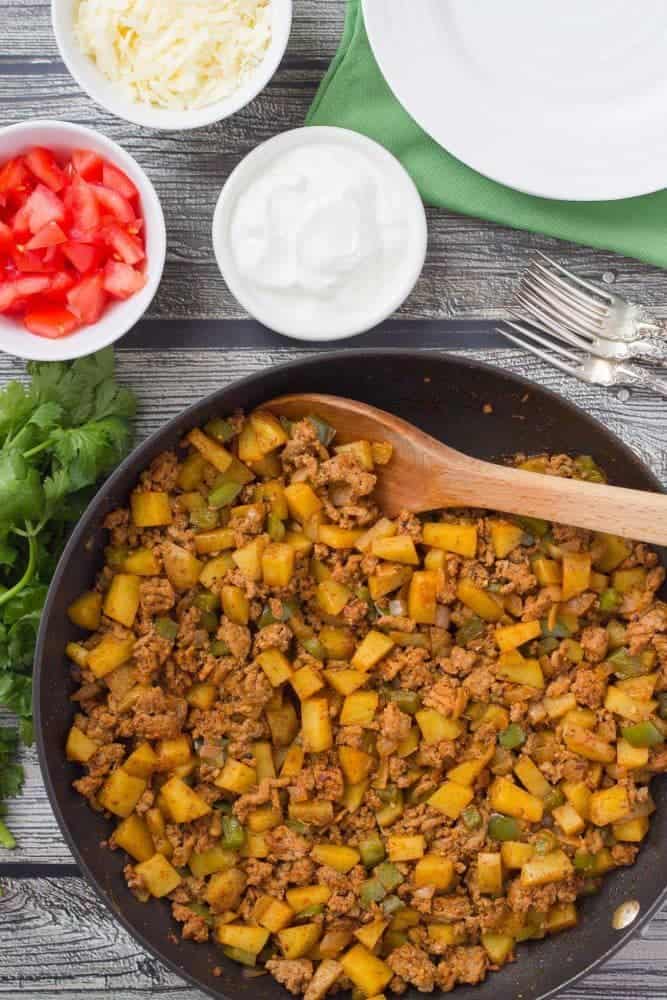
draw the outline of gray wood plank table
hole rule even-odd
[[[233,119],[203,130],[179,134],[156,133],[113,119],[79,91],[60,61],[51,32],[48,0],[0,0],[0,125],[36,116],[69,119],[94,126],[122,143],[142,163],[154,181],[166,212],[169,246],[164,281],[146,320],[118,348],[119,374],[141,397],[138,436],[143,437],[196,398],[251,372],[312,353],[313,347],[281,339],[247,320],[217,272],[209,236],[212,212],[221,184],[246,152],[276,132],[300,125],[340,35],[345,0],[296,0],[295,23],[286,59],[265,93]],[[493,321],[506,317],[513,284],[536,247],[552,253],[586,277],[611,283],[619,293],[649,305],[657,316],[667,318],[667,276],[660,270],[631,260],[439,211],[429,210],[430,242],[426,268],[415,290],[392,323],[346,346],[417,346],[424,350],[453,350],[523,374],[562,393],[601,420],[649,462],[667,485],[667,456],[664,446],[666,402],[642,392],[591,390],[506,347],[493,331]],[[80,877],[49,808],[33,750],[22,754],[27,776],[25,795],[12,803],[8,821],[20,841],[15,852],[0,852],[0,997],[33,1000],[137,1000],[150,995],[181,1000],[203,1000],[203,995],[171,975],[121,930]],[[637,996],[652,1000],[667,999],[667,908],[612,960],[563,994],[563,1000],[625,1000]],[[0,382],[24,375],[23,363],[0,356]]]

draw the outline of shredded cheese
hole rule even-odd
[[[271,41],[271,0],[79,0],[75,18],[75,30],[78,43],[106,77],[123,88],[131,100],[171,110],[190,110],[203,107],[228,97],[236,91],[263,59]]]

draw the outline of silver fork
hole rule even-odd
[[[539,251],[542,261],[534,260],[522,278],[516,296],[516,311],[536,325],[572,345],[589,351],[598,357],[621,361],[636,358],[659,362],[667,361],[667,339],[661,326],[650,320],[642,306],[624,300],[608,291],[580,278]]]
[[[644,388],[658,393],[667,398],[667,378],[662,378],[649,370],[637,365],[597,357],[591,353],[576,353],[563,345],[561,340],[537,331],[526,324],[506,321],[506,325],[512,329],[512,333],[500,327],[496,330],[512,342],[539,357],[546,362],[588,384],[610,387],[623,385]]]

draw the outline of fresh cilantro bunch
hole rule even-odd
[[[31,673],[36,636],[47,589],[70,527],[76,522],[93,494],[96,482],[116,467],[132,445],[131,419],[136,408],[133,394],[115,383],[113,349],[109,348],[71,363],[32,363],[27,366],[31,381],[26,385],[12,380],[0,393],[0,704],[26,721],[31,717]],[[12,753],[11,740],[0,731],[0,799],[21,790],[7,761]]]

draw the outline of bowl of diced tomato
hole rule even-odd
[[[89,128],[65,122],[34,120],[0,129],[0,349],[23,358],[39,360],[66,360],[91,353],[121,338],[144,315],[160,283],[167,249],[164,218],[156,190],[138,162],[111,139]]]

